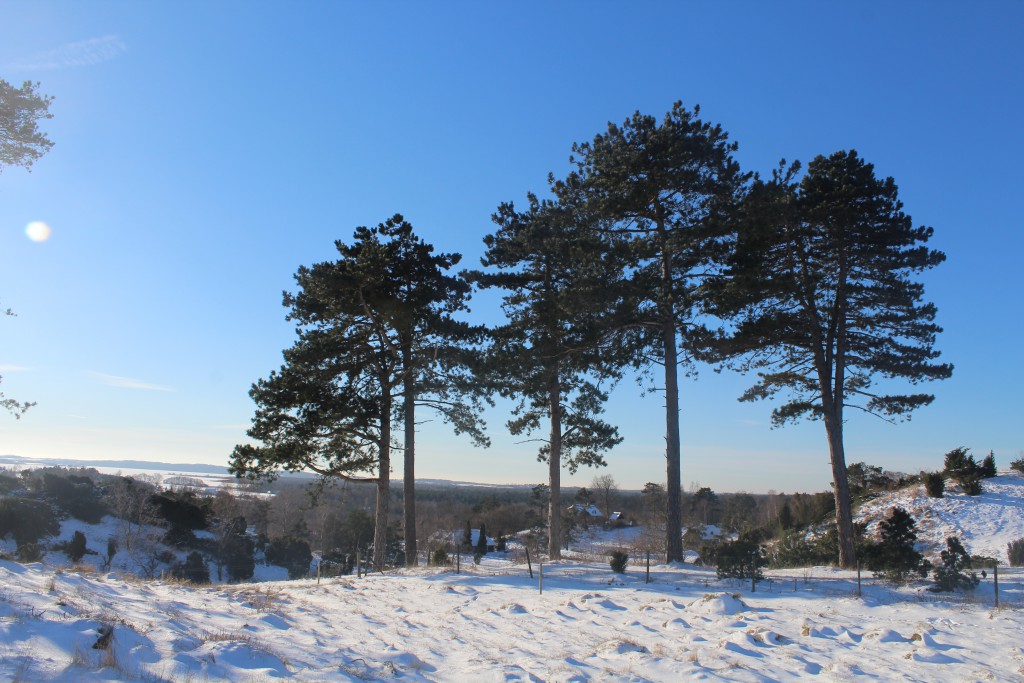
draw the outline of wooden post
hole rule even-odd
[[[457,574],[461,574],[461,551],[457,549],[456,553],[457,559]]]
[[[756,590],[756,575],[752,575],[751,579],[752,583],[752,593],[757,591]]]
[[[650,583],[650,550],[646,550],[646,564],[645,583]]]
[[[361,566],[362,562],[361,558],[362,554],[361,549],[357,548],[356,558],[357,578],[362,578]]]
[[[541,558],[539,561],[539,593],[543,595],[543,562]]]
[[[322,558],[318,560],[317,569],[317,585],[320,585],[321,573]]]
[[[861,564],[858,559],[857,566],[857,596],[860,597],[862,593],[861,584]]]
[[[525,549],[528,566],[529,576],[532,580],[533,577],[532,568],[528,546]]]
[[[994,563],[993,567],[994,585],[995,604],[995,608],[999,609],[999,593],[998,570],[998,564]]]

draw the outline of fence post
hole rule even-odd
[[[862,593],[861,588],[861,564],[858,559],[857,566],[857,596],[860,597]]]
[[[650,552],[648,549],[646,552],[646,568],[645,583],[650,583]]]
[[[998,564],[997,562],[993,564],[994,587],[995,601],[995,608],[999,609],[999,593],[998,570]]]
[[[361,578],[362,574],[361,570],[362,568],[362,551],[357,546],[356,560],[357,578]]]
[[[539,558],[539,594],[543,594],[543,560]]]
[[[532,569],[532,564],[530,559],[529,548],[525,546],[526,557],[528,565],[529,576],[532,580],[533,576]]]
[[[461,566],[461,551],[457,549],[456,553],[457,561],[457,574],[460,574]]]

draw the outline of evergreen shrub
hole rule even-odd
[[[73,534],[71,539],[65,546],[65,551],[71,561],[77,563],[81,560],[88,551],[87,546],[87,540],[85,534],[81,531],[76,530]]]
[[[36,543],[45,536],[53,536],[59,534],[59,524],[51,506],[45,502],[19,497],[7,497],[0,500],[0,539],[11,533],[19,549],[23,546]]]
[[[1010,469],[1022,474],[1024,474],[1024,456],[1015,460],[1010,463]]]
[[[1012,567],[1019,567],[1024,566],[1024,538],[1021,538],[1008,543],[1008,558],[1009,562]]]
[[[611,552],[609,565],[614,573],[624,574],[627,566],[629,557],[626,552],[620,550],[616,550]]]
[[[941,552],[941,563],[935,567],[933,575],[935,583],[930,590],[937,592],[949,592],[961,589],[973,589],[980,583],[977,576],[972,570],[972,560],[957,537],[947,537],[947,549]]]
[[[196,551],[192,551],[183,562],[175,566],[171,571],[171,575],[177,578],[196,584],[205,584],[210,582],[209,568],[203,555]]]
[[[285,567],[291,580],[308,576],[312,555],[309,543],[305,540],[292,536],[272,539],[266,550],[266,558],[268,562]]]
[[[445,548],[439,546],[433,553],[431,557],[431,564],[437,566],[447,566],[450,562],[448,554]]]
[[[767,560],[759,545],[750,541],[742,540],[720,543],[717,554],[717,574],[719,578],[732,578],[752,580],[756,582],[764,579],[763,568],[767,564]]]
[[[942,472],[923,473],[923,478],[926,490],[928,496],[934,498],[943,498],[945,489],[945,480]]]
[[[900,507],[893,507],[888,517],[880,523],[881,542],[865,547],[863,554],[869,567],[877,577],[896,584],[905,583],[911,574],[917,573],[922,577],[926,576],[931,566],[915,548],[915,544],[917,537],[915,520],[907,511]]]

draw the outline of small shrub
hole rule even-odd
[[[980,466],[981,476],[984,478],[993,478],[997,476],[997,469],[994,454],[994,452],[990,451],[989,455],[984,458]]]
[[[8,497],[0,500],[0,538],[12,534],[19,549],[24,545],[35,544],[45,536],[53,536],[59,533],[59,524],[50,505],[43,502],[26,498]]]
[[[1022,474],[1024,474],[1024,457],[1020,457],[1010,463],[1010,469]]]
[[[973,456],[969,454],[969,449],[961,447],[952,450],[945,455],[943,474],[955,480],[960,486],[963,493],[973,496],[979,495],[983,492],[981,481],[985,469],[975,461]],[[994,469],[994,455],[992,465]]]
[[[609,562],[611,569],[614,573],[624,574],[628,563],[629,557],[627,553],[620,550],[616,550],[611,553]]]
[[[189,528],[173,525],[163,535],[162,542],[166,545],[182,549],[195,547],[197,540],[195,533]]]
[[[205,559],[201,553],[194,551],[187,556],[185,561],[175,566],[171,572],[171,576],[196,584],[206,584],[210,582],[209,568]]]
[[[266,557],[268,562],[286,567],[290,579],[302,578],[308,575],[310,564],[312,560],[312,553],[308,542],[298,538],[290,536],[282,538],[272,539],[266,550]]]
[[[957,537],[947,537],[947,549],[941,552],[941,563],[935,567],[934,572],[935,585],[929,589],[935,592],[948,592],[960,589],[970,590],[975,588],[979,582],[977,575],[972,571],[972,560]]]
[[[978,568],[987,568],[996,566],[998,564],[998,560],[993,557],[982,555],[971,555],[970,558],[972,566]]]
[[[764,579],[763,568],[767,561],[759,545],[744,539],[720,544],[717,555],[717,574],[719,578],[727,578],[750,579],[756,582]]]
[[[83,532],[76,530],[73,534],[72,539],[65,545],[65,551],[69,558],[74,563],[78,563],[88,551],[87,546],[87,539]]]
[[[898,584],[904,583],[912,573],[918,573],[922,578],[926,576],[931,566],[914,547],[917,538],[915,521],[907,511],[900,507],[893,507],[888,518],[880,523],[882,541],[865,548],[863,554],[869,567],[877,577]]]
[[[961,476],[959,480],[962,492],[970,496],[977,496],[983,494],[982,477],[979,471]]]
[[[804,567],[818,564],[818,554],[815,545],[806,539],[806,533],[797,531],[789,531],[783,535],[779,542],[775,544],[770,561],[771,567],[778,568]]]
[[[924,473],[923,477],[926,490],[928,496],[934,498],[943,498],[945,489],[945,480],[942,472],[932,472],[928,473]]]
[[[22,563],[30,563],[42,561],[43,557],[42,547],[36,543],[26,543],[18,545],[16,553],[17,560]]]
[[[431,564],[438,566],[445,566],[449,564],[449,557],[445,548],[439,546],[433,553],[431,557]]]
[[[1024,566],[1024,537],[1008,543],[1008,558],[1009,562],[1012,567],[1019,567]]]

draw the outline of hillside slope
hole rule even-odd
[[[935,554],[945,547],[945,538],[956,535],[971,554],[993,557],[1005,564],[1007,560],[1007,544],[1024,536],[1024,477],[1016,473],[1007,471],[997,477],[983,480],[983,493],[977,497],[963,494],[954,482],[947,480],[947,489],[944,498],[928,498],[923,484],[888,493],[861,505],[855,513],[855,521],[869,523],[868,534],[876,533],[878,524],[892,507],[900,506],[909,512],[917,522],[919,547],[928,555]]]

